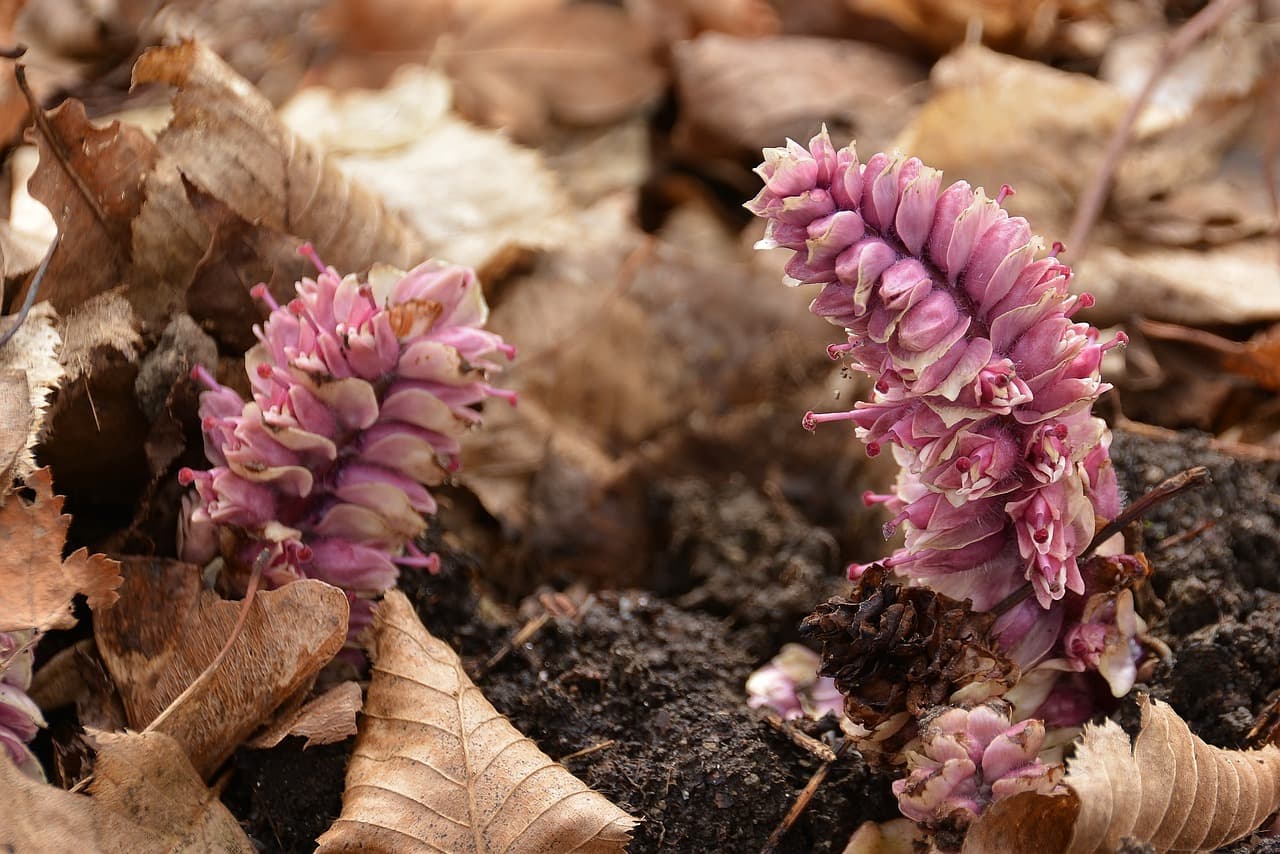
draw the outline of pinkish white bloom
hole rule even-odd
[[[414,545],[437,506],[429,490],[458,468],[460,435],[480,421],[479,403],[494,395],[515,402],[515,396],[487,383],[494,353],[515,354],[498,336],[482,329],[488,310],[472,270],[429,261],[406,273],[376,265],[365,282],[322,265],[309,246],[302,247],[320,274],[297,283],[297,297],[281,307],[261,285],[253,291],[272,308],[264,326],[254,329],[261,343],[245,356],[253,398],[247,402],[200,367],[194,373],[208,388],[200,400],[207,455],[215,467],[208,471],[182,470],[180,480],[195,487],[198,501],[188,505],[181,536],[183,558],[203,563],[218,554],[247,566],[265,549],[270,553],[264,577],[275,586],[303,577],[319,578],[348,590],[358,611],[367,608],[367,600],[394,585],[402,565],[437,571],[438,559]]]
[[[40,709],[27,694],[31,682],[33,653],[29,645],[33,632],[0,633],[0,746],[21,770],[33,777],[44,779],[43,771],[27,745],[35,736],[38,730],[46,726]]]
[[[992,803],[1028,790],[1048,795],[1062,791],[1059,783],[1064,771],[1060,765],[1044,763],[1037,757],[1045,741],[1044,725],[1037,719],[1011,723],[1008,704],[994,701],[968,709],[957,707],[944,708],[922,722],[920,751],[907,753],[908,776],[892,784],[903,815],[932,829],[947,825],[957,830],[966,827]]]
[[[844,707],[844,698],[836,688],[834,678],[818,676],[819,655],[803,645],[791,643],[786,645],[769,663],[753,672],[747,680],[748,705],[752,708],[769,708],[787,720],[805,717],[820,718],[829,712],[840,715]]]

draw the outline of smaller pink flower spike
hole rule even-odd
[[[373,285],[326,267],[309,243],[298,250],[316,266],[319,276],[296,283],[296,297],[282,307],[261,284],[251,291],[272,309],[266,321],[254,331],[260,343],[245,358],[253,397],[248,403],[198,365],[191,375],[207,387],[199,407],[210,471],[181,470],[178,482],[195,488],[194,500],[184,500],[183,557],[203,563],[221,550],[225,558],[246,566],[265,550],[270,555],[263,577],[274,586],[309,575],[343,587],[360,602],[375,597],[394,583],[401,565],[439,572],[440,560],[415,547],[437,505],[429,490],[459,466],[459,438],[482,418],[477,405],[495,396],[515,405],[516,393],[490,385],[491,353],[514,357],[515,349],[481,327],[488,311],[472,270],[429,261],[389,282],[384,303],[377,302]]]

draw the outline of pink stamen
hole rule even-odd
[[[197,364],[192,367],[190,374],[191,379],[200,382],[205,385],[208,390],[215,391],[219,391],[223,388],[203,365]]]
[[[1002,204],[1004,200],[1010,196],[1015,195],[1015,192],[1011,185],[1006,183],[1002,185],[996,199],[996,204]]]
[[[832,344],[827,347],[827,353],[830,359],[835,360],[840,359],[842,355],[854,349],[854,345],[847,343],[843,344]]]
[[[815,431],[818,424],[825,423],[848,420],[852,420],[855,416],[855,412],[851,411],[827,413],[817,413],[810,411],[806,412],[802,420],[802,425],[804,429],[810,432]]]
[[[188,467],[182,467],[178,473],[178,480],[181,486],[189,486],[195,482],[196,478],[196,474],[194,470]]]
[[[500,352],[504,354],[508,361],[514,360],[516,356],[517,351],[515,346],[503,343],[496,344],[496,349]]]
[[[1129,336],[1123,331],[1118,331],[1113,339],[1105,344],[1101,345],[1101,349],[1104,353],[1114,348],[1126,346],[1129,342]]]
[[[1048,257],[1053,258],[1057,258],[1065,249],[1065,245],[1059,241],[1054,241],[1051,247],[1051,250]]]
[[[281,309],[279,304],[272,295],[264,283],[259,283],[250,289],[251,296],[264,302],[273,312]]]
[[[322,262],[313,246],[310,242],[304,242],[298,249],[298,253],[309,260],[316,268],[318,272],[325,273],[327,269],[326,265]]]
[[[497,388],[486,384],[482,387],[485,394],[489,396],[496,397],[506,400],[512,407],[517,406],[518,400],[518,393],[512,390]]]

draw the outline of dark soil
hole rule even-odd
[[[820,761],[745,707],[742,684],[750,670],[795,634],[796,621],[842,584],[831,532],[810,525],[784,502],[739,479],[715,486],[682,478],[653,487],[661,547],[653,562],[651,592],[598,592],[574,618],[557,618],[478,681],[492,702],[547,752],[592,786],[643,820],[630,851],[759,851]],[[1139,688],[1169,701],[1199,735],[1218,746],[1240,747],[1280,679],[1280,464],[1235,459],[1210,450],[1207,441],[1192,437],[1162,442],[1118,431],[1112,451],[1125,490],[1136,496],[1169,475],[1198,464],[1210,467],[1212,482],[1156,508],[1143,524],[1144,545],[1156,571],[1146,612],[1154,634],[1170,645],[1174,658]],[[224,798],[265,850],[306,851],[337,814],[349,743],[304,751],[289,742],[271,751],[239,753]],[[519,626],[481,596],[478,567],[454,555],[440,576],[407,576],[404,585],[428,628],[455,645],[473,673]],[[781,851],[840,851],[859,822],[896,815],[887,779],[875,777],[855,754],[840,761],[780,847]],[[1234,851],[1270,851],[1271,842],[1257,840]]]

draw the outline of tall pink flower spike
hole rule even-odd
[[[441,483],[458,468],[459,437],[482,418],[476,405],[493,396],[516,403],[516,394],[489,386],[486,375],[500,368],[489,357],[498,352],[512,359],[516,351],[482,327],[489,313],[473,270],[429,261],[406,273],[375,265],[365,283],[325,266],[309,244],[298,250],[315,264],[319,275],[296,284],[297,297],[281,307],[261,284],[252,291],[272,309],[264,325],[254,328],[260,342],[244,360],[254,398],[247,403],[198,365],[192,375],[206,386],[200,405],[206,454],[215,467],[207,471],[181,470],[180,482],[195,486],[195,496],[188,499],[179,535],[183,559],[204,564],[221,551],[248,566],[265,547],[272,554],[263,577],[275,587],[301,577],[318,578],[346,589],[353,602],[353,633],[369,608],[368,600],[395,584],[401,565],[438,571],[439,559],[414,545],[437,506],[427,488]]]
[[[1103,656],[1074,654],[1066,664],[1061,633],[1075,628],[1087,587],[1078,560],[1094,535],[1096,521],[1114,519],[1122,505],[1108,451],[1111,435],[1104,422],[1090,413],[1093,402],[1108,388],[1098,373],[1104,352],[1127,341],[1123,333],[1104,343],[1096,329],[1070,318],[1093,298],[1069,292],[1071,269],[1048,254],[1023,218],[1009,216],[1000,204],[1012,191],[1006,186],[993,201],[961,180],[943,189],[941,172],[914,159],[880,153],[861,164],[852,145],[837,151],[824,130],[805,147],[795,142],[766,151],[758,172],[766,186],[746,207],[768,223],[757,249],[786,248],[795,252],[786,267],[789,283],[820,286],[810,310],[846,330],[847,341],[828,347],[828,354],[875,378],[871,398],[846,411],[804,415],[804,428],[848,421],[871,456],[890,448],[901,469],[893,495],[866,494],[865,501],[884,504],[893,515],[884,532],[903,529],[906,544],[882,562],[898,573],[958,599],[971,598],[975,610],[989,610],[1029,582],[1035,595],[1001,617],[996,633],[1024,671],[1054,654],[1058,669],[1096,668]],[[1131,669],[1137,650],[1123,663],[1113,655],[1107,666]],[[1086,638],[1105,630],[1096,624]],[[1107,678],[1115,688],[1127,680]]]

